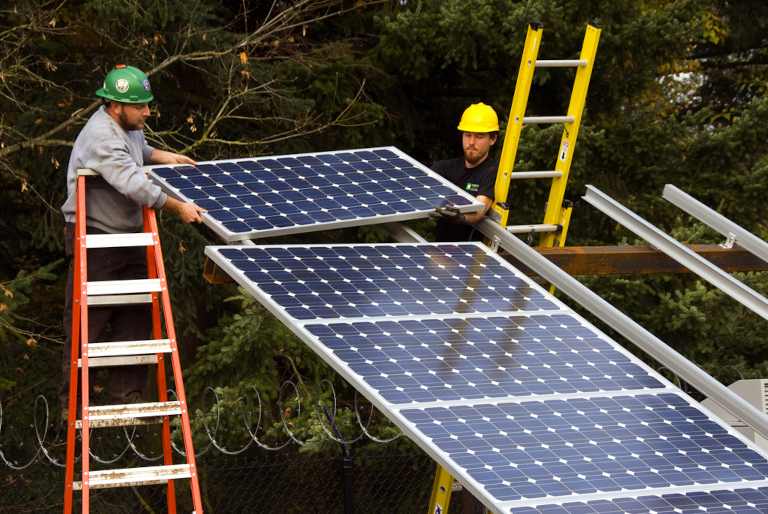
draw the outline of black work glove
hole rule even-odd
[[[435,206],[435,211],[429,212],[430,219],[436,221],[440,221],[452,224],[465,224],[466,220],[466,216],[459,211],[460,210],[452,205],[448,205],[442,210],[439,206]]]

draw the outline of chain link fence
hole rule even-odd
[[[310,453],[292,446],[280,452],[270,452],[255,448],[234,457],[211,451],[197,460],[204,511],[214,513],[297,513],[348,514],[350,506],[345,498],[345,455],[336,443],[327,442]],[[426,512],[437,465],[428,455],[412,449],[370,442],[351,449],[346,475],[351,482],[350,495],[354,513],[411,513]],[[63,507],[64,469],[41,459],[21,470],[0,466],[0,512],[17,514],[61,511]],[[97,514],[137,513],[158,514],[167,512],[166,486],[162,485],[92,490],[90,512]],[[175,481],[178,512],[193,512],[189,481]],[[109,466],[99,466],[94,469],[143,465],[139,458],[123,456]],[[461,494],[454,492],[449,512],[458,514],[462,511]],[[80,512],[79,493],[75,492],[75,512]],[[51,446],[66,445],[60,441]]]

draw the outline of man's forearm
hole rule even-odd
[[[471,225],[481,220],[486,214],[492,205],[493,199],[489,197],[483,195],[479,195],[476,199],[480,201],[485,205],[484,209],[476,212],[464,214],[465,219],[464,224]]]

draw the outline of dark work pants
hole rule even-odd
[[[145,304],[136,306],[88,307],[88,342],[99,342],[145,340],[150,338],[152,326],[151,306]],[[144,248],[104,248],[87,250],[87,281],[147,279],[146,252]],[[69,402],[69,387],[71,368],[71,351],[74,265],[75,224],[66,222],[65,251],[69,261],[69,271],[66,289],[63,321],[65,336],[63,356],[63,383],[58,395],[63,405],[67,406]],[[147,365],[132,366],[108,367],[110,403],[125,403],[131,398],[140,394],[147,381],[148,369]],[[93,396],[93,387],[97,369],[89,369],[90,401]],[[87,227],[87,234],[104,234],[104,231],[91,227]],[[78,402],[81,396],[81,386],[78,385]]]

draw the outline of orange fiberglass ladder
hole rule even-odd
[[[89,493],[91,489],[167,483],[168,513],[176,513],[174,479],[190,479],[194,513],[203,514],[187,407],[168,290],[154,209],[143,206],[144,233],[86,235],[85,181],[87,177],[97,175],[93,170],[78,170],[77,185],[76,229],[71,366],[64,513],[72,513],[74,490],[81,490],[82,513],[89,513]],[[162,423],[164,466],[90,471],[89,430],[107,427]],[[101,406],[89,406],[89,368],[96,367],[144,364],[157,363],[159,402]],[[126,305],[139,303],[152,303],[153,339],[144,341],[102,342],[88,343],[88,307]],[[148,279],[87,282],[87,250],[92,248],[146,247]],[[173,465],[169,415],[180,415],[187,463]],[[166,388],[164,356],[169,354],[171,358],[177,401],[168,401]],[[82,452],[80,481],[74,481],[76,429],[81,429]],[[77,392],[79,367],[82,371],[81,397],[82,405],[81,419],[77,419]],[[161,301],[167,339],[162,338],[160,306]]]

